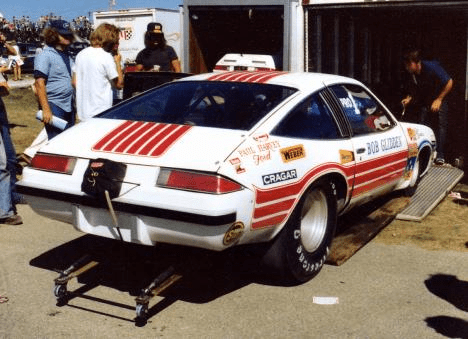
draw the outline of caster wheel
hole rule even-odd
[[[148,314],[148,305],[146,304],[138,304],[136,307],[136,314],[137,318],[142,319],[146,319]]]
[[[55,285],[54,290],[53,292],[55,297],[58,299],[60,299],[66,296],[67,294],[67,286],[63,284],[59,284],[61,285]]]

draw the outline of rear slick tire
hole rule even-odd
[[[330,246],[334,236],[337,221],[336,204],[336,199],[331,183],[315,183],[305,193],[291,215],[289,219],[268,250],[263,260],[265,264],[275,271],[275,276],[281,275],[287,282],[296,283],[302,283],[308,281],[318,274],[325,262],[330,250]]]

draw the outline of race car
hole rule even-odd
[[[17,186],[32,209],[41,215],[71,224],[81,232],[151,246],[161,243],[184,245],[218,251],[241,245],[265,247],[260,262],[279,277],[298,282],[308,281],[320,271],[327,257],[339,216],[354,207],[396,190],[408,195],[413,194],[421,177],[427,172],[434,158],[436,142],[433,131],[426,126],[399,122],[376,96],[363,84],[353,79],[334,75],[272,71],[234,71],[196,75],[167,83],[124,101],[88,121],[80,123],[55,137],[36,154]]]

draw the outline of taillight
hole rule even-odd
[[[207,193],[222,194],[237,191],[243,188],[239,184],[218,175],[209,174],[169,169],[161,169],[157,182],[158,186],[177,189],[195,191]]]
[[[31,167],[36,169],[54,172],[65,174],[72,174],[76,163],[76,158],[69,157],[65,156],[53,155],[48,154],[38,153],[33,158],[31,162]]]

